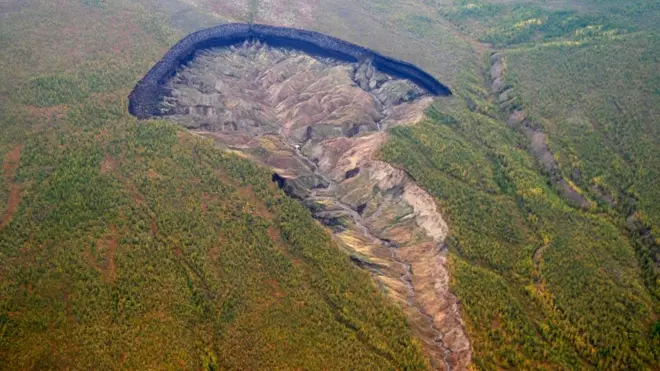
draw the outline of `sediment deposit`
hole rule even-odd
[[[387,140],[386,128],[418,122],[439,91],[393,71],[385,63],[376,59],[383,58],[356,46],[347,52],[340,46],[353,45],[324,36],[314,44],[325,43],[334,53],[312,53],[302,48],[258,38],[244,38],[243,42],[198,50],[171,75],[168,71],[175,65],[166,61],[164,67],[156,66],[131,95],[131,112],[139,117],[157,115],[169,118],[197,134],[212,138],[220,145],[236,150],[273,169],[273,178],[288,194],[301,200],[319,221],[329,228],[357,265],[371,272],[377,284],[408,314],[412,329],[419,338],[436,369],[466,369],[471,359],[470,344],[461,321],[459,305],[449,286],[448,253],[444,243],[448,228],[432,197],[417,185],[405,172],[377,159],[378,147]],[[404,68],[417,68],[403,63]]]

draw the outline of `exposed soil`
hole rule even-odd
[[[272,47],[256,42],[231,47],[200,52],[165,85],[166,95],[162,97],[161,112],[199,135],[206,136],[273,169],[273,180],[290,195],[299,199],[312,211],[314,217],[329,228],[357,265],[371,272],[377,284],[404,309],[415,332],[436,369],[466,369],[471,360],[470,344],[461,321],[458,300],[449,290],[448,252],[443,244],[448,229],[432,197],[419,187],[405,172],[375,158],[375,154],[387,138],[385,128],[419,122],[432,99],[428,93],[409,81],[382,73],[367,61],[350,63],[310,56],[300,51]],[[268,218],[268,211],[253,203],[248,190],[238,196],[251,203],[255,213]]]
[[[115,256],[118,245],[117,232],[116,228],[112,226],[107,233],[96,242],[96,249],[93,254],[90,246],[85,251],[85,257],[89,266],[101,274],[105,282],[114,282],[117,277],[117,269],[115,261]]]
[[[107,153],[106,152],[104,159],[101,164],[100,172],[103,174],[106,174],[111,172],[115,170],[116,166],[116,161]]]
[[[17,168],[18,169],[19,164],[21,155],[22,147],[21,145],[14,147],[11,151],[6,154],[4,159],[3,166],[5,181],[9,183],[13,182]]]
[[[451,96],[451,90],[428,73],[411,64],[388,57],[366,48],[321,33],[285,27],[279,27],[260,24],[243,24],[233,23],[202,30],[191,34],[182,40],[169,50],[160,62],[156,64],[136,86],[129,96],[129,112],[140,119],[161,115],[160,100],[168,88],[162,85],[182,68],[186,68],[187,62],[198,58],[200,53],[210,50],[236,49],[237,45],[248,43],[262,42],[305,55],[312,55],[326,57],[340,63],[357,64],[370,67],[361,69],[360,75],[366,72],[366,77],[371,79],[372,71],[377,71],[382,76],[390,75],[398,77],[397,81],[415,85],[429,94],[437,96]],[[370,89],[379,88],[371,85]],[[230,53],[239,57],[243,55]],[[373,83],[380,84],[372,79]],[[366,87],[360,84],[361,89]]]
[[[21,154],[22,146],[19,145],[14,147],[4,158],[3,166],[5,182],[10,190],[4,214],[0,220],[0,230],[4,229],[9,223],[11,219],[18,209],[21,199],[21,189],[20,184],[15,183],[15,175],[19,166]]]

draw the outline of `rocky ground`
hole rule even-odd
[[[329,227],[357,264],[372,273],[377,283],[408,313],[414,331],[419,336],[436,369],[465,369],[471,360],[470,346],[461,321],[457,298],[449,291],[448,252],[443,243],[448,229],[431,196],[415,184],[405,172],[375,158],[378,148],[387,139],[386,128],[419,121],[432,99],[425,91],[409,81],[395,78],[377,71],[367,60],[354,64],[313,57],[302,52],[275,48],[255,42],[227,48],[201,51],[167,83],[162,105],[162,114],[199,134],[213,138],[220,144],[273,168],[273,177],[289,194],[302,200],[318,220]]]

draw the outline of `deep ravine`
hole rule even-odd
[[[423,119],[425,110],[434,99],[428,92],[410,81],[380,72],[369,59],[353,63],[327,58],[314,57],[297,50],[274,47],[258,42],[247,42],[240,45],[201,51],[164,84],[160,108],[161,114],[200,135],[211,138],[223,147],[248,157],[274,170],[273,178],[289,195],[298,199],[333,233],[334,238],[357,265],[369,271],[377,285],[407,314],[412,331],[419,339],[434,368],[441,370],[465,370],[471,362],[470,343],[461,320],[458,300],[450,290],[449,255],[444,243],[448,228],[433,198],[416,184],[404,171],[376,159],[379,148],[388,138],[387,129],[394,126],[413,124]]]

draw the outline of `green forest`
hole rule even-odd
[[[95,7],[100,2],[46,2],[26,4],[21,13],[0,24],[0,90],[0,153],[3,163],[0,239],[0,369],[324,369],[329,363],[346,370],[357,364],[366,369],[425,369],[428,363],[410,334],[402,312],[384,299],[367,274],[358,270],[302,206],[287,197],[270,182],[270,172],[244,159],[223,153],[209,140],[192,136],[170,122],[139,122],[128,114],[126,96],[143,71],[165,51],[175,36],[131,1],[103,2],[104,9]],[[121,54],[106,47],[118,44]],[[78,47],[79,56],[69,54]]]
[[[134,85],[175,42],[192,30],[228,21],[263,21],[267,2],[320,13],[318,19],[286,12],[286,24],[325,32],[420,65],[451,87],[454,97],[437,99],[419,124],[391,128],[378,157],[405,171],[435,198],[449,226],[451,289],[457,296],[471,344],[473,369],[628,369],[651,370],[660,368],[660,5],[659,1],[569,0],[380,0],[307,3],[245,1],[245,19],[239,18],[226,3],[196,0],[194,8],[181,8],[178,0],[8,0],[0,3],[0,198],[0,369],[381,369],[396,370],[429,369],[429,365],[401,310],[385,298],[366,272],[359,270],[303,206],[276,188],[267,169],[222,151],[213,143],[164,120],[138,121],[127,113],[127,97]],[[556,167],[551,174],[534,156],[529,130],[544,133]],[[589,205],[581,208],[566,199],[553,179],[563,178]],[[493,54],[502,62],[501,89],[493,89]],[[525,122],[512,122],[510,115],[524,111]]]
[[[660,14],[657,2],[582,2],[572,10],[570,2],[560,2],[555,10],[551,6],[482,1],[457,1],[451,6],[438,6],[438,12],[472,37],[493,47],[484,57],[482,73],[464,72],[455,88],[457,102],[437,101],[420,125],[391,129],[392,138],[382,150],[382,158],[407,170],[416,181],[436,197],[451,226],[449,243],[453,256],[452,285],[462,303],[475,353],[475,365],[481,369],[545,369],[551,365],[571,369],[656,369],[660,363],[660,263],[660,196],[657,185],[660,174],[660,149],[658,75],[660,68],[660,36],[656,24]],[[547,171],[536,162],[524,126],[507,120],[513,111],[524,111],[528,126],[547,134],[548,145],[561,173],[591,205],[580,209],[563,198]],[[490,89],[490,70],[495,52],[504,57],[504,96]]]

